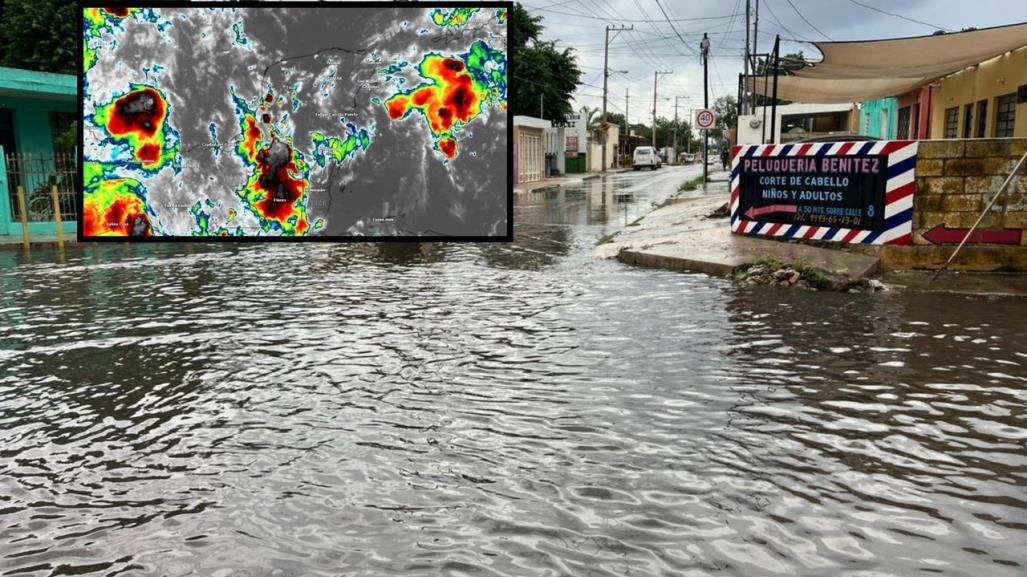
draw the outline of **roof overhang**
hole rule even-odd
[[[75,75],[62,74],[34,71],[12,68],[0,67],[0,92],[13,95],[29,97],[77,97],[78,84]]]
[[[823,55],[823,59],[788,76],[778,76],[777,95],[779,99],[803,102],[856,102],[900,95],[943,77],[1017,49],[1027,46],[1027,22],[1011,25],[954,33],[883,40],[814,43]],[[774,95],[774,78],[750,76],[747,80],[749,90],[761,94]]]

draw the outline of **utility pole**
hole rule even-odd
[[[544,120],[544,93],[540,93],[540,114],[539,118]]]
[[[678,143],[678,103],[680,99],[686,99],[690,97],[686,96],[675,96],[675,105],[674,103],[675,114],[673,140],[674,159],[676,164],[677,159]]]
[[[602,166],[601,171],[605,173],[607,169],[607,147],[608,131],[607,110],[608,80],[610,73],[608,58],[611,30],[618,32],[626,30],[633,30],[633,24],[631,27],[607,25],[605,29],[603,83],[603,101],[601,131],[602,161]]]
[[[625,115],[624,113],[625,121],[625,134],[627,134],[630,126],[629,113],[629,87],[626,87],[625,98]]]
[[[742,114],[746,115],[749,113],[748,100],[748,84],[750,53],[750,35],[749,37],[750,27],[751,0],[746,0],[746,35],[744,52],[742,94],[741,101]]]
[[[704,108],[709,109],[708,73],[708,63],[710,44],[707,33],[705,32],[700,45],[704,71]],[[706,192],[708,180],[708,129],[704,131],[703,160],[703,191]]]
[[[673,74],[672,70],[663,71],[655,70],[654,73],[654,83],[653,106],[653,112],[652,117],[653,121],[652,136],[652,145],[655,152],[656,146],[656,126],[657,104],[657,84],[659,76],[662,75]]]
[[[621,151],[622,155],[627,155],[627,150],[630,144],[630,131],[629,108],[628,106],[629,102],[629,87],[626,87],[625,96],[625,101],[624,116],[625,120],[624,125],[625,145],[624,150]]]
[[[759,8],[759,0],[756,0],[755,5],[755,11],[753,23],[752,55],[753,61],[752,66],[755,75],[757,65],[758,41]]]

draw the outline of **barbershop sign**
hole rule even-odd
[[[870,244],[911,244],[913,195],[915,190],[916,141],[859,141],[852,142],[751,145],[736,146],[733,151],[730,206],[732,232],[801,239]]]

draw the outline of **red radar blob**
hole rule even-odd
[[[388,103],[388,111],[390,118],[395,119],[401,118],[406,111],[408,99],[402,97],[398,97]]]
[[[261,150],[256,159],[259,167],[260,175],[255,185],[256,189],[264,193],[264,199],[256,203],[258,210],[265,218],[285,222],[287,218],[293,214],[293,204],[303,193],[305,182],[292,177],[292,173],[296,172],[297,168],[293,159],[293,152],[291,146],[287,148],[289,161],[272,171],[268,158],[270,147]]]
[[[159,158],[160,150],[158,146],[154,144],[146,144],[139,148],[136,155],[138,159],[146,163],[151,163],[156,162]]]
[[[145,88],[130,93],[116,100],[114,104],[114,109],[108,122],[107,127],[111,134],[120,135],[135,133],[142,139],[151,137],[157,132],[165,114],[166,105],[160,94],[156,90]]]
[[[102,9],[108,13],[115,16],[122,18],[128,17],[129,13],[128,8],[122,8],[106,7]]]
[[[272,94],[271,93],[267,93],[265,97],[265,101],[269,103],[273,102],[274,98]]]
[[[440,141],[439,144],[440,148],[448,158],[452,159],[455,155],[456,151],[456,144],[454,140],[450,138],[447,138]]]
[[[459,118],[466,119],[470,116],[472,106],[477,103],[477,98],[473,91],[469,87],[470,81],[470,77],[461,77],[461,81],[466,80],[455,87],[446,96],[445,103],[449,108],[453,109]]]
[[[265,124],[267,124],[271,122],[271,115],[266,113],[262,115],[262,119]]]
[[[87,227],[86,234],[91,235],[108,232],[112,232],[119,235],[130,236],[133,230],[133,225],[139,218],[145,223],[144,236],[151,236],[152,232],[148,217],[144,214],[137,211],[131,203],[124,199],[117,199],[109,207],[104,217],[104,223],[92,223],[92,228]]]

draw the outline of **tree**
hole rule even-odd
[[[797,71],[805,67],[809,64],[805,59],[802,51],[798,51],[800,52],[787,54],[780,57],[779,70],[779,75],[792,75]],[[768,60],[765,58],[758,58],[756,69],[754,76],[763,76],[765,72],[768,76],[773,77],[774,70],[773,69],[774,63],[773,59],[769,59],[769,70],[768,67]]]
[[[0,62],[3,66],[59,73],[76,73],[76,41],[81,42],[81,16],[75,0],[4,0],[0,12]]]
[[[616,125],[620,127],[622,132],[624,127],[625,118],[622,114],[608,111],[607,115],[608,123],[611,125]]]
[[[510,45],[511,57],[511,88],[510,108],[513,114],[540,116],[557,124],[566,122],[573,109],[571,96],[578,86],[581,75],[573,49],[558,49],[555,41],[541,41],[540,35],[544,28],[541,17],[529,15],[520,4],[515,4],[510,17],[510,27],[513,32]]]
[[[716,99],[713,108],[716,115],[716,127],[710,130],[710,136],[719,139],[725,139],[729,130],[737,127],[737,103],[734,97],[730,95],[725,95]]]
[[[766,98],[762,93],[754,93],[752,96],[752,106],[771,106],[773,101],[772,95],[773,87],[774,61],[770,59],[768,68],[768,61],[764,58],[760,58],[757,63],[756,71],[753,75],[762,78],[766,71],[767,85],[767,94]],[[796,53],[792,53],[781,56],[778,68],[778,72],[779,76],[789,76],[809,65],[805,59],[802,51]],[[778,99],[778,105],[788,104],[792,101]]]

